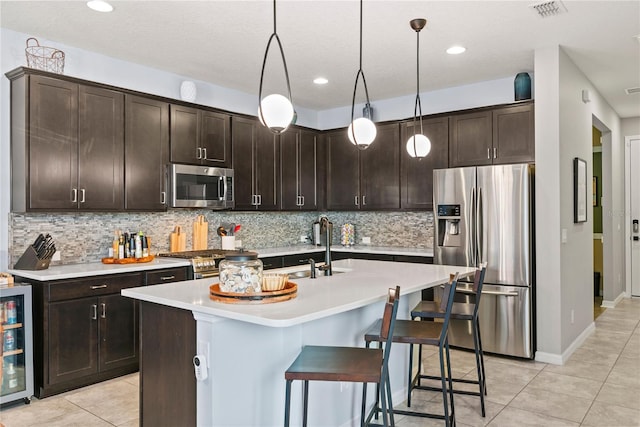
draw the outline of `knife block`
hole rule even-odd
[[[35,250],[30,245],[19,259],[14,266],[14,269],[27,270],[43,270],[49,268],[50,258],[46,259],[40,259],[37,255]]]

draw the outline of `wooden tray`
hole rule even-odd
[[[154,255],[148,255],[150,256],[139,258],[124,258],[120,259],[114,258],[102,258],[102,263],[107,264],[120,264],[141,263],[145,263],[153,261],[155,257]]]
[[[210,300],[231,304],[266,304],[284,301],[295,298],[297,295],[297,285],[293,282],[287,282],[283,290],[254,293],[242,293],[224,292],[220,290],[219,282],[210,286]]]

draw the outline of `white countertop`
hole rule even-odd
[[[356,245],[347,247],[339,245],[331,245],[331,252],[342,252],[365,253],[395,255],[417,256],[428,257],[433,257],[434,253],[432,248],[420,248],[398,247],[384,246],[362,245]],[[318,252],[325,252],[325,246],[318,246],[307,244],[301,244],[282,247],[257,249],[249,249],[252,251],[257,252],[259,257],[278,256],[289,255],[301,253]]]
[[[116,264],[104,264],[100,262],[77,264],[70,264],[51,266],[47,269],[43,270],[7,270],[13,275],[39,281],[48,281],[81,277],[125,273],[167,268],[186,266],[190,265],[190,261],[181,259],[171,258],[156,257],[153,261],[146,263]]]
[[[296,298],[278,303],[250,305],[228,304],[209,300],[209,286],[218,282],[217,278],[196,280],[126,289],[122,291],[122,295],[145,301],[197,312],[272,327],[287,327],[330,316],[368,305],[386,298],[389,287],[401,285],[401,295],[416,292],[422,289],[435,286],[446,281],[451,273],[471,274],[475,269],[467,267],[348,259],[333,262],[334,276],[319,276],[315,279],[295,279],[298,289]],[[283,272],[301,270],[300,266],[279,269]]]

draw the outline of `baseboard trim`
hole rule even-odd
[[[536,351],[535,360],[540,362],[558,365],[564,365],[566,361],[568,361],[571,356],[585,341],[596,329],[594,322],[591,322],[583,331],[569,346],[562,354],[559,354]]]
[[[622,300],[626,297],[626,292],[623,292],[617,296],[613,301],[603,299],[601,306],[601,307],[610,308],[615,308],[616,305]]]

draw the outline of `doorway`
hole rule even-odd
[[[603,176],[602,167],[602,145],[601,141],[602,133],[594,126],[592,129],[592,148],[593,194],[592,196],[593,214],[593,276],[594,320],[606,309],[602,307],[603,293],[602,284],[604,283],[603,279],[603,240],[602,195],[602,180]]]
[[[627,251],[627,258],[629,267],[627,269],[628,279],[627,283],[631,285],[631,296],[640,296],[640,168],[636,165],[640,165],[640,136],[634,136],[625,138],[627,159],[626,164],[628,173],[626,174],[627,196],[627,206],[629,214],[629,220],[627,221],[628,239],[629,245]]]

